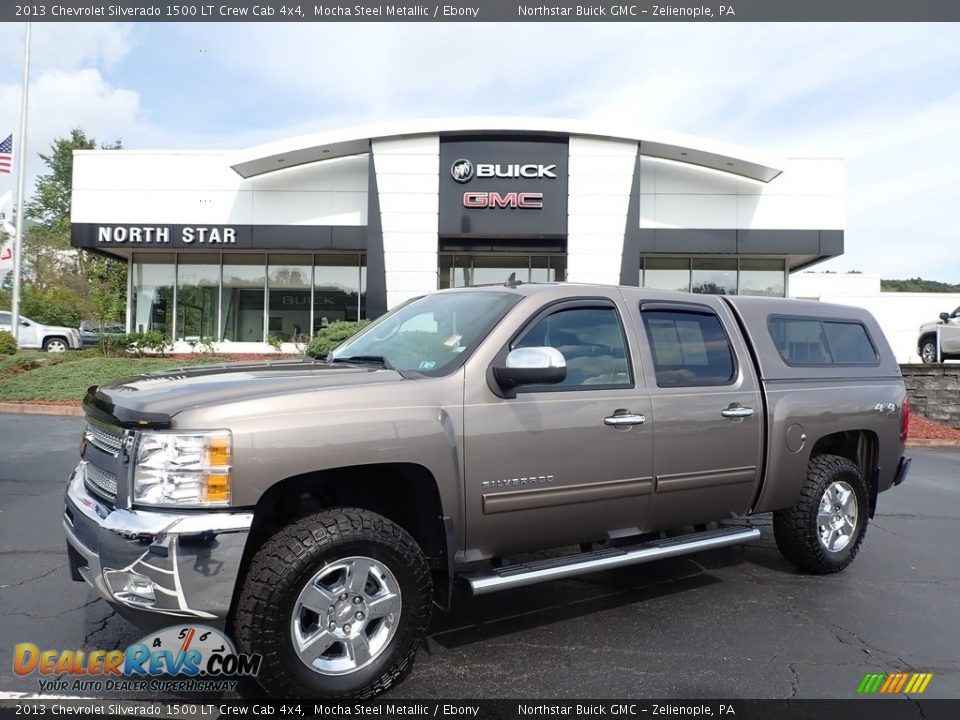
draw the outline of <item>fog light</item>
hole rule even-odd
[[[104,570],[104,576],[115,598],[124,602],[154,605],[156,600],[153,582],[149,577],[128,571]]]

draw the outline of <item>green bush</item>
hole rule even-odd
[[[316,332],[306,349],[305,354],[311,357],[323,357],[371,322],[365,319],[357,322],[337,321]]]
[[[101,349],[106,356],[116,356],[133,355],[137,357],[143,357],[147,355],[162,355],[172,349],[172,345],[162,332],[154,330],[144,333],[134,333],[125,335],[101,337]]]
[[[86,301],[78,292],[71,288],[63,286],[54,286],[47,288],[40,288],[32,284],[24,284],[20,314],[38,323],[77,328],[81,322],[81,309]]]
[[[0,355],[15,355],[18,349],[17,342],[9,331],[0,331]]]

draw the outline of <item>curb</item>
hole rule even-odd
[[[916,439],[908,439],[906,445],[908,448],[913,447],[960,447],[960,440],[954,439],[934,439],[918,438]]]
[[[0,413],[20,415],[43,415],[52,416],[83,417],[84,413],[83,408],[79,406],[63,405],[53,405],[18,403],[0,402]]]

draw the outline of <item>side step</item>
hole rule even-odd
[[[508,589],[589,573],[662,559],[745,542],[760,537],[760,529],[747,527],[728,527],[643,543],[635,546],[605,549],[561,557],[516,564],[482,572],[463,574],[463,578],[469,585],[472,595],[477,596]]]

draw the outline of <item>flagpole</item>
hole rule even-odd
[[[19,148],[16,210],[16,229],[14,243],[14,266],[11,329],[14,339],[19,340],[22,257],[22,242],[25,217],[25,207],[24,192],[27,158],[27,117],[31,29],[31,23],[27,21],[24,51],[24,63],[19,136],[16,138],[14,148]]]

